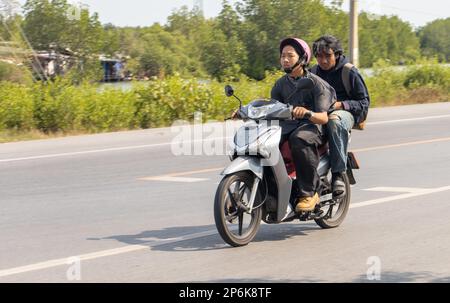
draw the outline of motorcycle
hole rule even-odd
[[[351,185],[357,184],[353,174],[353,169],[359,169],[359,165],[355,156],[352,152],[348,153],[348,168],[344,177],[346,193],[343,197],[333,198],[331,183],[330,158],[327,144],[320,148],[320,163],[318,167],[318,172],[320,176],[320,202],[313,211],[298,213],[294,211],[299,191],[296,180],[296,173],[288,142],[284,142],[280,147],[282,130],[277,122],[285,120],[292,120],[293,106],[271,99],[262,99],[254,100],[244,107],[231,86],[226,86],[225,91],[227,97],[235,97],[241,103],[237,115],[245,121],[243,126],[236,131],[230,152],[231,164],[222,171],[223,178],[216,192],[214,206],[214,215],[216,227],[223,240],[230,245],[236,247],[248,245],[255,237],[262,221],[268,224],[277,224],[296,220],[305,221],[315,221],[322,229],[336,228],[343,222],[347,214],[351,198]],[[313,84],[310,79],[303,79],[297,84],[297,89],[313,89]]]

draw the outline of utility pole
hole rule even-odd
[[[349,46],[350,52],[350,60],[355,66],[359,66],[359,49],[358,26],[358,0],[350,0],[350,48]]]

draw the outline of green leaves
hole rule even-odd
[[[450,17],[449,18],[436,20],[426,25],[426,26],[419,30],[420,43],[424,54],[429,57],[434,56],[438,58],[441,61],[450,62]]]
[[[432,61],[420,61],[418,65],[407,67],[400,69],[397,67],[389,66],[385,61],[379,60],[374,67],[374,76],[365,78],[369,91],[373,106],[382,106],[407,104],[426,103],[444,101],[448,101],[450,96],[450,68],[438,64]]]
[[[0,34],[4,39],[22,42],[16,25],[22,23],[26,35],[35,49],[48,49],[51,43],[56,43],[60,47],[67,47],[75,51],[82,57],[96,56],[101,53],[113,55],[119,52],[130,56],[131,68],[134,74],[162,77],[176,73],[187,76],[225,78],[241,72],[254,79],[263,80],[266,71],[279,70],[278,42],[283,38],[289,36],[297,36],[311,43],[323,34],[330,34],[339,38],[345,48],[348,43],[349,28],[348,15],[342,8],[342,0],[332,1],[330,6],[325,6],[322,0],[240,0],[233,6],[226,0],[222,0],[222,10],[217,18],[205,19],[198,10],[189,10],[186,6],[173,12],[168,18],[168,23],[164,26],[156,24],[149,27],[135,28],[118,28],[111,24],[101,25],[97,14],[91,14],[86,7],[78,7],[75,19],[71,14],[75,8],[66,0],[28,0],[24,7],[24,19],[20,16],[14,16],[4,21],[13,29],[13,33],[1,29]],[[378,59],[389,60],[392,64],[405,63],[414,63],[422,54],[428,57],[436,57],[441,61],[450,61],[450,18],[434,21],[415,33],[410,25],[394,16],[381,16],[373,19],[366,13],[361,13],[360,18],[360,57],[361,67],[371,67]]]
[[[53,82],[23,85],[0,81],[0,133],[5,130],[14,131],[23,131],[38,130],[45,133],[91,133],[132,129],[171,126],[175,121],[180,120],[192,122],[197,111],[203,113],[203,122],[213,120],[220,121],[229,116],[238,106],[237,101],[225,97],[223,87],[227,84],[232,84],[237,94],[245,103],[257,98],[269,98],[274,83],[283,73],[266,73],[264,81],[255,81],[243,75],[239,75],[239,81],[235,78],[225,79],[221,82],[214,80],[200,80],[196,78],[185,78],[177,74],[161,79],[156,78],[148,82],[135,84],[131,90],[125,91],[114,89],[101,90],[98,86],[84,82],[77,86],[72,85],[71,80],[58,78]],[[375,65],[374,76],[365,79],[369,89],[373,106],[380,106],[406,103],[446,101],[450,95],[450,69],[431,62],[423,62],[423,65],[402,70],[398,70],[381,61]]]
[[[55,44],[61,48],[68,48],[84,56],[97,52],[103,47],[103,28],[96,13],[91,15],[87,8],[73,6],[65,0],[28,0],[24,6],[24,11],[25,17],[23,26],[25,34],[35,49],[42,50],[47,50],[51,44]]]
[[[360,17],[361,30],[360,31],[360,61],[362,67],[369,67],[379,60],[388,60],[392,65],[407,64],[414,63],[420,56],[420,46],[419,41],[409,24],[401,20],[397,16],[389,17],[383,16],[377,19],[369,19],[366,13],[362,13]]]
[[[34,113],[32,92],[31,88],[26,87],[20,84],[17,84],[5,82],[0,82],[0,130],[8,129],[15,130],[29,130],[34,128],[35,126],[33,118],[33,111]]]

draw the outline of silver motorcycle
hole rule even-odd
[[[353,153],[349,152],[348,159],[348,168],[344,178],[346,193],[343,197],[333,198],[332,194],[330,164],[328,145],[322,146],[320,150],[320,163],[317,169],[321,179],[319,192],[320,202],[313,211],[298,213],[294,211],[298,196],[299,190],[297,185],[295,168],[290,151],[288,141],[281,145],[282,131],[278,121],[287,120],[292,120],[293,106],[275,100],[267,99],[254,100],[244,107],[241,100],[235,96],[232,86],[227,86],[225,90],[227,97],[234,97],[240,101],[240,108],[237,115],[245,121],[244,125],[236,132],[230,151],[231,164],[221,173],[224,177],[219,185],[215,196],[214,211],[215,223],[219,233],[225,242],[234,247],[245,246],[253,240],[259,229],[261,220],[268,224],[277,224],[295,220],[306,221],[314,220],[320,227],[325,229],[338,227],[344,220],[348,211],[351,197],[351,185],[356,184],[352,169],[359,169],[359,165]],[[297,89],[312,89],[312,80],[304,79],[299,82]]]

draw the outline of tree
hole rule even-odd
[[[205,20],[201,12],[196,8],[192,9],[194,10],[189,10],[187,6],[182,6],[179,10],[175,10],[168,18],[168,26],[165,28],[170,32],[180,32],[183,36],[188,37],[195,36],[198,29],[200,27],[204,24]]]
[[[242,23],[236,10],[234,10],[227,0],[222,0],[222,9],[217,18],[217,24],[218,26],[226,36],[229,39],[234,36],[238,36]]]
[[[383,16],[375,20],[369,19],[366,13],[362,13],[360,17],[361,30],[360,31],[360,61],[362,67],[371,67],[373,63],[381,59],[390,61],[393,64],[402,64],[415,62],[420,54],[420,48],[419,41],[412,29],[411,25],[401,20],[396,16],[389,17]]]
[[[201,45],[200,52],[202,53],[201,60],[207,72],[211,75],[219,79],[226,77],[238,77],[242,70],[242,66],[247,65],[247,50],[245,44],[239,39],[239,32],[242,25],[237,12],[224,0],[222,10],[216,20],[208,35],[205,35],[206,39]]]
[[[202,60],[208,73],[216,78],[221,79],[225,77],[238,77],[241,72],[241,64],[247,62],[247,56],[244,44],[234,35],[229,38],[218,27],[212,31],[211,39],[205,42],[202,51],[203,55]]]
[[[63,39],[63,32],[68,28],[68,20],[66,14],[69,7],[65,0],[54,0],[50,1],[46,0],[28,0],[24,6],[24,13],[25,17],[24,24],[24,31],[33,48],[38,49],[48,49],[49,45],[57,42],[61,44],[67,44]]]
[[[101,52],[105,54],[111,56],[116,53],[121,52],[121,33],[120,28],[117,27],[112,24],[108,23],[103,26],[103,31],[104,29],[102,41],[104,41]]]
[[[92,54],[101,50],[103,41],[103,30],[97,14],[90,15],[89,9],[81,7],[74,7],[68,4],[67,0],[28,0],[24,6],[24,31],[33,48],[40,50],[47,50],[51,44],[55,44],[62,48],[68,48],[82,55]],[[72,14],[75,10],[78,14]]]
[[[345,27],[343,20],[343,14],[337,14],[339,23],[335,23],[335,10],[325,7],[321,0],[306,0],[302,1],[294,0],[244,0],[237,7],[238,12],[243,16],[245,20],[241,30],[240,38],[243,40],[248,50],[249,62],[245,69],[246,74],[257,79],[262,79],[265,75],[265,70],[279,69],[279,53],[278,44],[284,38],[290,36],[298,37],[310,43],[325,33],[332,34],[341,33],[341,29]]]
[[[428,24],[417,32],[420,39],[421,48],[426,56],[436,56],[441,61],[450,62],[450,17],[445,19],[439,19],[432,22]]]
[[[97,12],[90,16],[89,9],[81,9],[80,12],[79,19],[69,20],[67,29],[62,33],[62,38],[72,50],[85,56],[99,53],[102,49],[104,44],[109,43],[109,41],[104,42],[104,30],[101,24]]]
[[[189,42],[179,33],[172,33],[167,31],[158,24],[156,24],[149,28],[144,30],[143,29],[142,38],[144,45],[144,50],[140,58],[140,62],[141,66],[148,76],[163,76],[167,74],[172,74],[176,72],[181,74],[202,75],[202,69],[198,61],[189,56]]]

